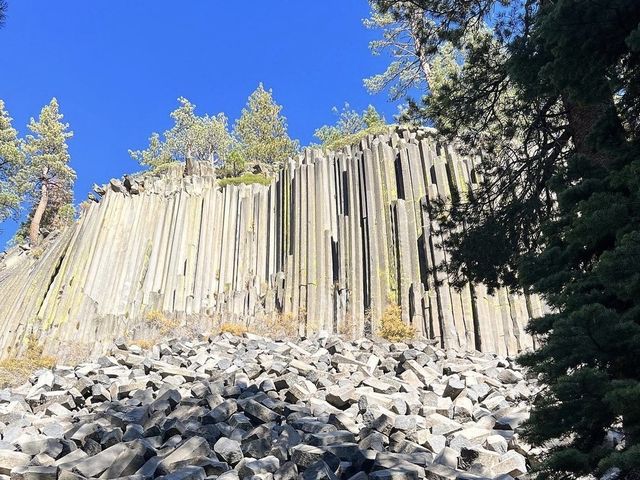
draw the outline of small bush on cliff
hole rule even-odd
[[[218,180],[218,186],[224,187],[230,185],[236,185],[246,184],[244,185],[255,184],[268,185],[271,183],[271,179],[264,175],[251,173],[246,173],[236,177],[229,177]]]
[[[392,342],[397,342],[414,338],[416,334],[415,328],[406,324],[402,321],[400,305],[389,305],[384,312],[381,319],[381,325],[378,331],[378,335],[383,338]]]
[[[31,335],[27,337],[26,348],[24,354],[19,357],[12,358],[0,361],[0,387],[5,387],[11,385],[19,385],[25,383],[31,374],[37,370],[45,368],[46,369],[52,368],[57,360],[53,357],[43,355],[43,347],[39,344],[34,336]]]
[[[362,139],[371,134],[377,134],[386,133],[388,127],[385,120],[371,104],[362,114],[350,108],[349,104],[346,102],[341,112],[335,106],[332,111],[339,117],[335,125],[325,125],[321,127],[314,132],[314,136],[320,139],[322,147],[331,150],[338,150],[347,146],[359,143]]]
[[[158,310],[151,310],[145,314],[145,319],[148,324],[158,329],[161,335],[165,335],[172,331],[180,326],[180,322],[176,319],[172,318],[168,318],[162,311]]]

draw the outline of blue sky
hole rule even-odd
[[[378,34],[363,27],[361,20],[369,14],[367,0],[283,0],[226,2],[210,0],[169,1],[165,0],[68,0],[56,2],[49,0],[10,0],[6,26],[0,30],[0,95],[14,120],[14,126],[24,135],[29,118],[38,114],[42,106],[55,96],[75,135],[69,142],[72,164],[78,175],[75,190],[76,203],[83,200],[94,182],[101,183],[141,168],[128,156],[128,149],[144,148],[150,132],[164,130],[170,126],[169,112],[175,108],[178,96],[185,96],[197,105],[197,111],[211,113],[225,112],[232,122],[239,114],[248,96],[261,81],[270,88],[288,120],[290,135],[305,144],[309,143],[316,128],[335,119],[330,109],[347,101],[359,111],[371,103],[390,119],[397,111],[397,104],[389,103],[385,94],[372,96],[363,88],[362,79],[384,69],[389,58],[371,56],[367,43]],[[7,222],[0,226],[0,247],[12,236],[15,226]]]

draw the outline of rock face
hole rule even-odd
[[[36,373],[29,383],[15,389],[0,391],[0,479],[80,479],[84,478],[179,479],[413,479],[507,479],[525,476],[534,452],[517,438],[519,426],[527,417],[528,399],[538,391],[536,384],[520,374],[509,360],[491,353],[453,353],[419,341],[403,344],[376,344],[366,339],[349,343],[338,337],[324,335],[297,343],[278,342],[250,334],[243,338],[226,334],[201,341],[172,340],[146,351],[120,343],[109,354],[93,362]],[[517,373],[518,381],[502,383],[503,372]]]
[[[468,191],[477,180],[473,168],[476,159],[460,157],[451,146],[439,145],[428,132],[401,131],[364,139],[360,145],[331,154],[312,149],[290,161],[269,186],[249,185],[218,187],[212,167],[199,164],[194,175],[185,177],[180,167],[159,176],[116,181],[96,190],[103,198],[86,206],[78,222],[53,240],[40,255],[11,252],[0,263],[0,355],[8,356],[27,334],[47,335],[47,345],[66,342],[109,345],[117,336],[143,337],[145,314],[159,309],[183,325],[196,325],[204,318],[229,318],[248,323],[277,315],[294,316],[303,335],[323,330],[360,335],[375,332],[386,306],[395,302],[402,307],[403,320],[415,326],[419,334],[439,341],[440,346],[509,354],[534,346],[533,339],[523,331],[529,317],[542,314],[541,301],[502,289],[491,296],[483,285],[466,286],[460,292],[450,287],[445,277],[429,268],[441,263],[448,254],[438,246],[447,234],[429,214],[430,201]]]

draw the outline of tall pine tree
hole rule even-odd
[[[439,82],[430,81],[430,94],[410,105],[410,120],[433,121],[441,133],[484,158],[476,173],[484,182],[471,194],[458,193],[452,205],[431,205],[435,214],[447,214],[447,225],[458,228],[448,242],[455,255],[445,269],[462,281],[469,279],[497,286],[506,284],[541,294],[555,311],[530,323],[529,330],[539,338],[540,348],[520,358],[545,383],[545,391],[537,398],[525,432],[528,440],[535,445],[555,445],[541,467],[545,475],[564,478],[616,465],[632,476],[640,471],[640,374],[637,364],[640,353],[640,180],[640,3],[635,0],[537,0],[524,2],[503,0],[416,0],[412,1],[380,0],[373,3],[382,12],[419,8],[427,26],[418,38],[423,49],[444,53],[445,60],[429,65]],[[619,430],[625,441],[616,446],[606,442],[607,430]]]
[[[4,221],[10,218],[16,219],[20,210],[20,206],[26,190],[26,184],[24,176],[25,158],[17,132],[12,125],[12,120],[5,108],[4,102],[0,99],[0,224]]]
[[[237,120],[234,126],[234,134],[239,143],[242,155],[248,164],[254,168],[258,167],[262,170],[271,173],[275,172],[282,163],[297,152],[299,143],[288,136],[286,118],[280,113],[283,108],[274,101],[271,90],[265,90],[261,83],[258,87],[249,97],[246,106],[242,111],[241,117]]]
[[[163,138],[157,133],[153,133],[149,139],[149,148],[139,151],[129,151],[132,158],[155,171],[162,170],[163,166],[175,161],[184,162],[187,175],[191,173],[193,161],[207,161],[218,166],[224,164],[231,149],[233,142],[227,128],[227,118],[223,113],[213,116],[206,115],[200,116],[195,113],[196,106],[184,97],[179,97],[180,106],[170,114],[174,122],[173,127],[163,133]]]
[[[49,104],[43,107],[37,121],[32,118],[28,126],[32,134],[26,136],[25,149],[27,156],[27,169],[29,182],[34,186],[31,201],[33,206],[29,217],[28,236],[32,245],[37,245],[44,235],[69,223],[73,218],[73,183],[76,177],[75,172],[69,165],[70,157],[68,151],[67,140],[73,136],[73,132],[68,131],[69,125],[62,122],[63,116],[59,111],[58,101],[54,97]]]

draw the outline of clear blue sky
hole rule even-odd
[[[208,0],[171,1],[163,0],[69,0],[54,2],[50,0],[10,0],[6,26],[0,30],[0,95],[14,120],[14,126],[24,135],[29,118],[38,115],[40,108],[55,96],[75,135],[69,142],[72,164],[78,175],[75,190],[76,203],[82,201],[93,185],[141,168],[128,157],[128,149],[144,148],[150,132],[164,130],[170,126],[169,112],[175,108],[178,96],[185,96],[197,105],[197,111],[211,113],[225,112],[232,122],[239,114],[248,96],[261,81],[270,88],[288,120],[290,135],[305,144],[313,141],[312,132],[322,124],[334,122],[331,108],[347,101],[359,111],[371,103],[390,119],[397,111],[397,105],[389,103],[385,94],[370,96],[363,87],[362,79],[384,69],[389,59],[370,55],[367,43],[377,35],[363,26],[361,20],[369,14],[367,0],[251,0],[228,2]],[[0,249],[13,233],[15,226],[7,222],[0,226]]]

